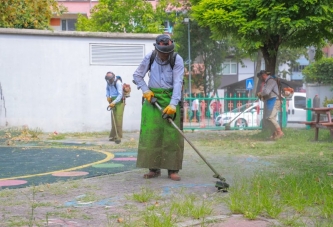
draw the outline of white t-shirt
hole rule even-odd
[[[199,100],[198,99],[194,99],[192,103],[192,110],[198,110],[199,108]]]

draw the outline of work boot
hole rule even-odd
[[[274,138],[275,140],[279,139],[284,136],[284,134],[281,129],[282,128],[277,128],[276,132],[276,136]]]
[[[170,178],[172,180],[176,181],[180,181],[181,179],[181,178],[178,173],[178,170],[168,170],[168,178]]]
[[[155,178],[161,176],[161,170],[157,169],[149,169],[149,173],[145,174],[144,173],[144,178],[146,179]]]

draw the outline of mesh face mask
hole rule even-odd
[[[156,43],[154,45],[156,50],[162,53],[170,53],[174,51],[174,44],[172,39],[167,35],[159,35],[156,39]]]
[[[115,79],[115,74],[112,72],[107,72],[106,77],[105,75],[105,79],[108,84],[108,85],[112,85]]]

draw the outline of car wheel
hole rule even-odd
[[[245,130],[243,129],[247,127],[247,121],[245,119],[241,118],[239,119],[235,122],[235,123],[234,127],[237,128],[239,128],[239,130]]]

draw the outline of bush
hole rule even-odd
[[[333,98],[329,99],[326,97],[325,98],[323,103],[323,107],[327,107],[327,104],[333,104]],[[332,109],[331,114],[333,114],[333,110]]]
[[[333,84],[333,58],[324,58],[322,59],[312,63],[305,68],[302,72],[303,73],[305,82],[310,83],[318,83],[322,84],[329,85]]]

